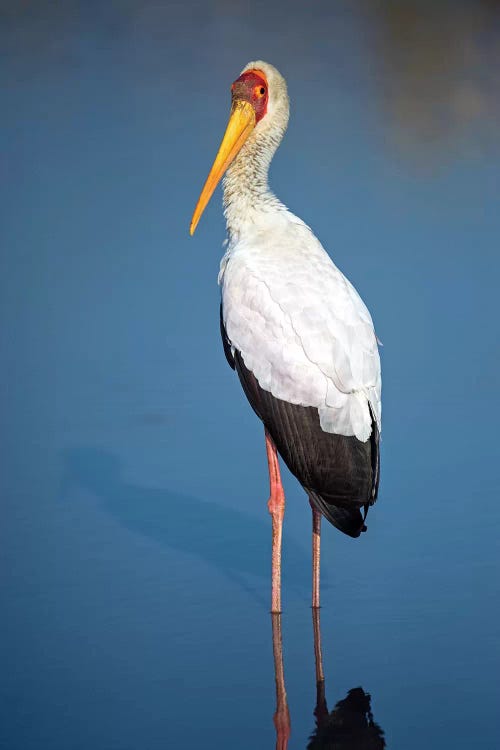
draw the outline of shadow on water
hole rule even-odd
[[[249,594],[267,609],[269,605],[268,594],[256,590],[246,578],[263,578],[268,586],[270,578],[271,525],[268,516],[264,497],[262,501],[262,520],[224,505],[175,492],[133,484],[123,480],[121,461],[105,449],[83,446],[65,451],[61,495],[66,500],[77,489],[89,492],[100,500],[102,507],[127,529],[153,540],[163,546],[195,556],[212,565]],[[285,537],[286,558],[285,571],[288,586],[306,601],[311,593],[309,575],[311,560],[301,547],[291,539]]]
[[[374,721],[371,709],[371,696],[360,687],[352,688],[343,700],[338,701],[330,713],[327,708],[321,646],[320,617],[319,609],[312,609],[316,682],[316,704],[314,711],[316,725],[305,750],[383,750],[386,746],[383,729]],[[291,732],[291,724],[285,685],[282,642],[281,614],[272,614],[273,649],[276,687],[276,711],[274,715],[274,722],[276,730],[276,750],[286,750]]]

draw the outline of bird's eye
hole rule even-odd
[[[261,86],[256,86],[254,90],[254,93],[256,97],[261,98],[265,95],[266,91],[265,87]]]

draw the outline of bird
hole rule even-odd
[[[271,613],[281,612],[281,549],[285,500],[278,454],[307,493],[312,511],[312,608],[320,607],[320,541],[322,516],[346,535],[356,539],[365,529],[366,514],[377,499],[380,469],[381,400],[381,371],[378,341],[370,313],[353,285],[339,270],[307,224],[287,209],[271,190],[268,179],[269,165],[288,127],[289,103],[286,80],[273,65],[260,60],[248,63],[231,85],[231,108],[227,128],[193,213],[189,231],[192,236],[217,185],[223,177],[223,204],[228,236],[218,278],[221,289],[220,326],[225,358],[237,374],[250,405],[264,425],[270,488],[268,507],[272,520],[271,584]]]

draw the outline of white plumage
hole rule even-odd
[[[240,351],[247,368],[254,374],[262,388],[283,401],[318,408],[321,426],[324,431],[347,436],[354,435],[363,442],[370,437],[372,426],[371,408],[380,431],[381,423],[381,379],[378,347],[371,316],[356,290],[335,265],[309,227],[285,208],[270,191],[267,182],[267,169],[288,122],[288,100],[285,81],[274,67],[261,61],[249,63],[244,70],[255,68],[263,70],[271,84],[273,120],[259,122],[225,177],[224,199],[229,235],[228,249],[222,261],[220,274],[225,328],[232,347]]]
[[[240,351],[247,367],[256,377],[261,387],[281,399],[295,404],[318,407],[322,430],[343,435],[354,435],[364,443],[371,434],[370,404],[379,427],[381,419],[381,386],[379,353],[371,317],[356,290],[333,263],[309,228],[287,212],[280,211],[279,230],[274,229],[272,243],[265,243],[266,230],[259,231],[230,246],[222,262],[220,277],[226,333],[233,347]]]

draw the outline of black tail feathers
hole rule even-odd
[[[366,517],[367,505],[364,514],[363,514],[359,508],[345,508],[328,504],[324,501],[322,497],[313,491],[307,490],[310,500],[326,519],[342,532],[351,537],[356,538],[360,536],[361,532],[365,532],[367,528],[364,522]]]

